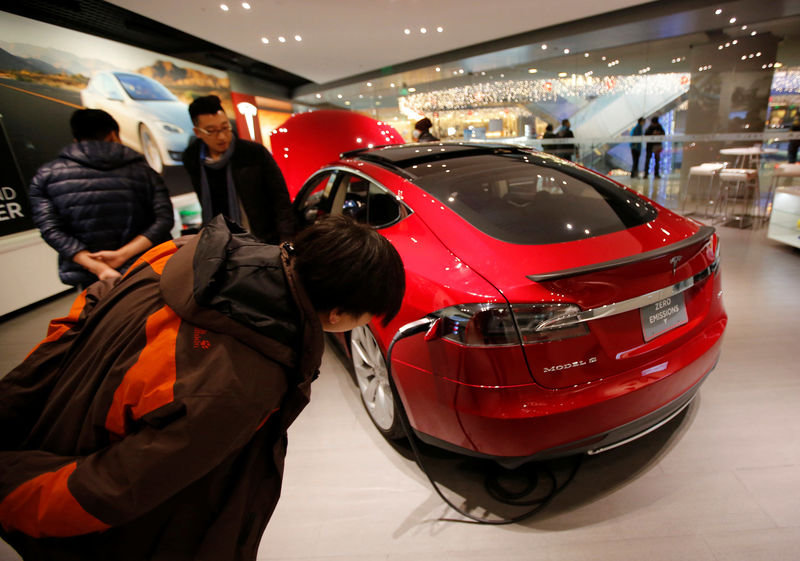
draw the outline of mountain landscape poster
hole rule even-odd
[[[0,11],[0,108],[16,158],[26,184],[40,165],[58,156],[62,147],[72,141],[68,119],[76,108],[86,107],[102,109],[110,113],[120,125],[122,142],[142,153],[153,168],[164,176],[173,195],[189,191],[188,179],[180,168],[180,154],[193,136],[187,106],[195,97],[212,94],[219,96],[228,115],[234,116],[227,72]]]

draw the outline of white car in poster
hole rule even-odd
[[[85,89],[80,92],[82,104],[88,108],[104,110],[114,117],[120,127],[120,138],[124,144],[142,153],[151,167],[160,174],[165,166],[181,165],[181,155],[193,136],[188,107],[159,82],[141,74],[119,71],[99,73],[92,78]]]

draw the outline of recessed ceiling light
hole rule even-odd
[[[569,74],[566,72],[559,72],[558,75],[560,77],[565,77]]]
[[[348,105],[349,106],[351,102],[349,101],[345,101],[345,105]]]
[[[747,25],[743,25],[741,28],[741,30],[745,30],[747,29]]]
[[[241,3],[242,7],[246,10],[250,10],[251,9],[251,5],[247,2],[243,2]]]
[[[342,94],[338,94],[337,97],[337,98],[341,99],[343,96]]]
[[[267,37],[262,37],[261,40],[262,43],[265,44],[269,44],[269,41]]]
[[[411,34],[411,30],[407,28],[403,30],[405,35],[409,35]]]
[[[529,68],[528,71],[528,73],[534,74],[538,72],[538,69],[534,68]]]
[[[718,15],[722,13],[722,10],[721,9],[717,9],[715,12],[716,15]]]
[[[436,67],[435,70],[436,72],[440,72],[441,70],[441,68],[440,67]]]
[[[317,99],[321,99],[322,97],[323,96],[319,93],[317,93],[316,96]]]
[[[286,42],[286,38],[282,36],[279,36],[278,38],[279,42],[284,43]]]
[[[541,47],[542,50],[546,50],[548,48],[546,44],[543,44]]]
[[[566,48],[562,50],[564,54],[568,54],[570,53],[570,49]]]
[[[420,33],[424,34],[427,33],[427,29],[425,27],[421,27],[420,29]]]
[[[730,18],[729,22],[730,24],[734,24],[737,20],[735,17],[731,17],[733,18]]]
[[[372,82],[368,82],[365,84],[369,87],[372,87],[373,83],[372,85]]]
[[[602,62],[603,61],[607,60],[607,58],[608,57],[604,56],[602,57],[601,58]]]
[[[299,35],[295,35],[294,38],[297,42],[301,42],[302,41],[302,37]]]
[[[754,36],[758,33],[756,31],[752,31],[750,35],[753,36]]]
[[[408,88],[408,91],[413,93],[414,91],[415,93],[416,89],[417,88],[412,87]]]
[[[229,7],[225,4],[220,4],[220,8],[221,10],[226,12],[229,11]]]
[[[590,55],[588,52],[586,53],[584,53],[584,57],[589,57]]]
[[[392,88],[396,87],[396,84],[395,83],[391,83],[390,86]]]
[[[443,32],[443,28],[442,26],[438,26],[436,29],[436,31],[440,33]]]

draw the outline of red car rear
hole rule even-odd
[[[713,229],[679,216],[607,178],[549,155],[507,145],[432,143],[368,149],[350,153],[314,174],[300,191],[295,204],[306,222],[329,213],[344,213],[374,226],[394,244],[405,262],[407,291],[400,314],[385,328],[376,323],[351,333],[353,365],[364,403],[377,427],[389,438],[402,435],[387,379],[384,355],[398,327],[427,316],[434,323],[428,333],[406,339],[393,350],[392,369],[403,405],[416,433],[426,442],[465,453],[491,457],[507,463],[601,449],[633,439],[668,421],[687,405],[717,361],[727,319],[721,300],[718,239]]]

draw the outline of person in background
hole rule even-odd
[[[570,127],[571,127],[570,121],[567,119],[563,119],[560,127],[556,135],[559,138],[574,138],[574,134]],[[575,144],[565,144],[558,147],[558,154],[563,158],[571,161],[575,153]]]
[[[413,133],[414,139],[418,142],[432,142],[440,140],[429,132],[432,126],[432,123],[429,118],[426,117],[421,119],[415,123],[415,128]]]
[[[654,157],[654,178],[660,178],[660,155],[662,150],[662,146],[661,142],[646,142],[646,155],[644,165],[644,178],[648,178],[651,153]],[[664,128],[660,125],[658,116],[652,116],[650,124],[645,131],[644,136],[654,136],[665,135]]]
[[[59,278],[66,284],[73,286],[86,286],[100,279],[113,279],[124,273],[136,258],[151,247],[170,239],[174,220],[173,209],[166,186],[160,176],[148,166],[143,156],[120,143],[118,123],[105,111],[94,109],[79,109],[72,114],[70,124],[75,142],[64,148],[58,158],[42,166],[32,180],[29,191],[33,220],[45,241],[58,252]]]
[[[543,134],[542,139],[557,138],[557,136],[554,132],[553,124],[548,123]],[[552,153],[556,153],[559,147],[558,145],[551,144],[547,144],[543,142],[542,145],[542,150],[546,152]]]
[[[323,332],[346,332],[379,316],[386,325],[399,310],[406,284],[402,260],[390,242],[375,230],[343,216],[322,219],[282,246],[266,245],[219,215],[199,233],[157,246],[145,254],[121,280],[97,282],[79,296],[67,317],[52,321],[48,335],[21,364],[0,381],[0,536],[27,560],[51,561],[84,560],[255,561],[260,539],[279,498],[287,444],[287,429],[310,400],[310,384],[318,375],[324,347]]]
[[[639,162],[641,154],[641,143],[639,140],[630,143],[630,147],[632,159],[631,178],[638,178],[639,168]],[[643,136],[644,132],[644,126],[646,122],[644,116],[637,119],[637,123],[630,132],[630,136],[635,137]]]
[[[800,148],[800,139],[790,139],[788,145],[788,163],[797,163],[797,158],[798,148]],[[800,114],[794,116],[790,129],[791,132],[796,132],[800,131]]]
[[[222,214],[252,233],[259,240],[269,243],[290,240],[296,231],[296,223],[286,185],[281,171],[268,151],[260,144],[235,137],[231,124],[222,108],[220,98],[214,95],[196,98],[189,106],[189,111],[197,138],[190,143],[182,157],[183,164],[189,175],[202,209],[202,225],[208,224],[215,215]]]

